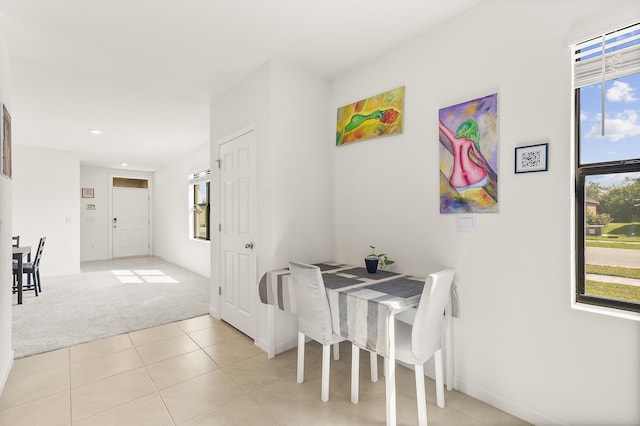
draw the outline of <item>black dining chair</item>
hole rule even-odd
[[[36,297],[41,291],[41,282],[39,270],[39,266],[42,256],[43,249],[46,241],[46,237],[42,237],[39,242],[37,250],[34,257],[33,261],[24,263],[23,266],[23,271],[27,276],[27,285],[22,287],[24,289],[34,289]]]
[[[13,259],[13,286],[16,287],[17,285],[17,261]],[[12,247],[19,247],[20,236],[19,235],[17,236],[12,236]]]

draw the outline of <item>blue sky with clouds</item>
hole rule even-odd
[[[605,133],[602,137],[602,96],[601,83],[591,85],[581,88],[580,125],[581,149],[580,154],[582,164],[640,158],[640,74],[634,74],[605,82]],[[602,185],[620,184],[623,176],[611,176],[607,179],[601,178],[597,179]],[[640,177],[640,173],[631,174],[624,174],[625,176]]]
[[[589,163],[627,159],[640,158],[640,74],[635,74],[614,80],[605,81],[605,133],[603,137],[601,132],[602,118],[602,100],[601,83],[592,85],[582,88],[581,95],[580,119],[581,123],[581,163]]]

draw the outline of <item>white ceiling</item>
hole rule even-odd
[[[78,152],[82,164],[119,168],[124,161],[134,170],[155,170],[209,142],[209,103],[271,58],[277,58],[329,80],[354,67],[392,49],[473,6],[482,0],[224,0],[0,0],[0,34],[5,40],[11,54],[12,86],[11,113],[14,144]],[[88,129],[101,129],[101,136],[91,135]]]

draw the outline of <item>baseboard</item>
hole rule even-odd
[[[16,353],[12,350],[9,355],[9,357],[7,365],[2,369],[2,373],[0,377],[0,396],[2,395],[9,376],[14,360],[15,354]]]
[[[219,311],[212,306],[210,304],[209,309],[209,314],[213,317],[219,320],[221,319],[221,317]]]
[[[493,393],[466,381],[455,377],[454,380],[455,388],[461,392],[486,403],[508,413],[532,424],[557,425],[567,425],[567,424],[547,415],[520,404],[514,401]]]
[[[268,345],[265,339],[259,338],[260,339],[255,339],[254,342],[255,346],[256,346],[268,354]]]
[[[276,355],[280,353],[288,350],[292,348],[297,347],[297,339],[295,339],[290,341],[278,344],[276,344],[275,351]],[[268,342],[263,338],[259,338],[254,341],[256,346],[258,347],[268,354]]]

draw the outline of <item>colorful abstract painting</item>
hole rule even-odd
[[[404,86],[403,86],[378,95],[338,108],[337,113],[336,146],[343,145],[376,137],[402,133],[403,121],[404,93]]]
[[[440,212],[444,214],[453,213],[498,213],[498,186],[497,182],[498,134],[497,93],[479,99],[440,109],[439,114],[440,188]]]

